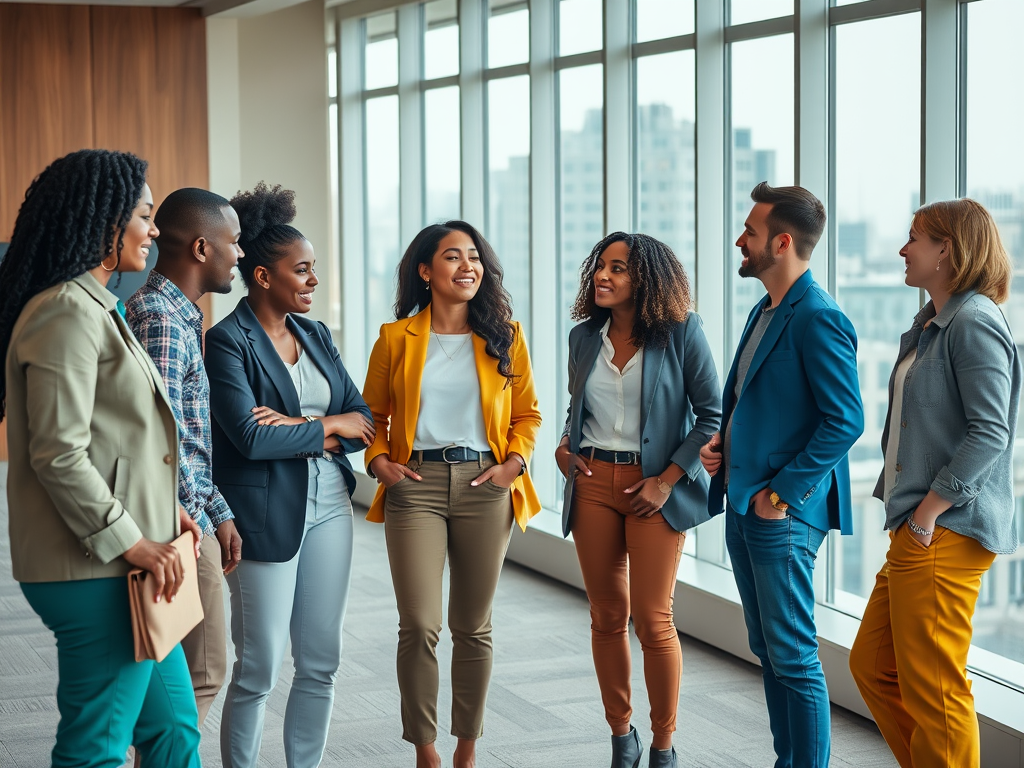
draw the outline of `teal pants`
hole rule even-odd
[[[123,764],[129,746],[134,743],[146,766],[166,768],[200,768],[198,717],[189,671],[180,645],[160,663],[135,661],[126,578],[108,578],[76,581],[20,584],[29,604],[56,637],[59,675],[57,701],[60,717],[52,759],[52,768],[117,768]]]

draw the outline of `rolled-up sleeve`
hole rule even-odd
[[[965,306],[950,325],[948,333],[950,360],[967,423],[966,435],[948,463],[939,469],[931,485],[933,491],[954,506],[962,505],[979,495],[983,480],[992,465],[1011,443],[1016,425],[1008,423],[1015,354],[1013,343],[1003,319],[973,306]]]

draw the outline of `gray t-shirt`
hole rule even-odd
[[[735,405],[739,400],[751,362],[764,335],[775,311],[775,306],[762,310],[749,338],[739,354],[734,394],[734,405],[732,413],[735,414]],[[723,439],[723,462],[724,480],[726,487],[728,486],[731,449],[732,414],[730,414]]]

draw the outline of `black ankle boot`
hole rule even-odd
[[[639,768],[643,748],[636,729],[631,726],[629,732],[622,736],[612,736],[612,759],[611,768]]]
[[[677,768],[678,763],[674,747],[664,750],[656,749],[652,747],[649,752],[649,768]]]

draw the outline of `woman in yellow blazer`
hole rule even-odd
[[[363,395],[376,423],[376,439],[364,454],[368,472],[381,483],[367,518],[384,524],[400,619],[397,667],[402,700],[403,737],[416,746],[417,768],[433,768],[441,763],[436,749],[438,672],[436,646],[441,626],[443,568],[447,557],[451,575],[449,625],[453,641],[452,680],[452,733],[459,739],[453,762],[454,768],[471,768],[475,763],[475,740],[480,736],[492,662],[491,605],[514,520],[523,528],[541,505],[526,469],[541,421],[527,348],[520,325],[512,321],[511,299],[501,284],[502,271],[494,251],[478,231],[465,222],[453,221],[423,229],[408,247],[399,266],[395,322],[384,325],[371,354]]]
[[[57,701],[60,717],[51,765],[97,768],[121,765],[132,742],[147,765],[186,768],[199,767],[197,709],[186,661],[179,645],[161,662],[135,661],[126,574],[134,565],[150,572],[162,599],[173,599],[182,583],[181,560],[170,543],[186,525],[198,539],[199,530],[177,503],[178,429],[158,371],[123,319],[123,306],[106,286],[114,271],[143,271],[156,228],[152,222],[153,196],[145,181],[147,164],[131,154],[86,149],[58,159],[39,175],[26,194],[0,274],[0,352],[7,364],[0,378],[0,403],[6,406],[10,460],[8,480],[9,523],[13,573],[30,605],[56,637],[59,674]]]

